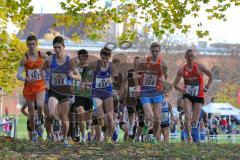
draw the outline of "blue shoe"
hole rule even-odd
[[[35,143],[38,141],[38,136],[36,132],[35,132],[33,133],[32,134],[32,142]]]
[[[67,139],[63,139],[63,144],[64,148],[67,148],[71,146],[68,141]]]
[[[112,136],[112,140],[115,142],[117,142],[118,136],[117,132],[116,131],[115,129],[114,132]]]

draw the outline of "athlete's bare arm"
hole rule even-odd
[[[178,85],[181,79],[183,71],[183,67],[179,69],[177,73],[177,75],[174,81],[174,88],[178,91],[184,94],[185,92],[186,91],[178,86],[180,85]]]
[[[203,115],[203,120],[205,127],[208,127],[208,121],[207,114],[204,110]]]
[[[52,59],[52,54],[51,56],[47,56],[42,67],[41,66],[40,71],[41,77],[43,75],[43,71],[49,69],[50,68],[50,64]],[[45,78],[44,79],[45,85],[48,90],[49,88],[49,84]]]
[[[51,60],[52,58],[52,54],[51,56],[47,56],[43,65],[41,69],[41,70],[45,70],[50,67]]]
[[[81,80],[81,76],[79,72],[78,71],[78,70],[76,66],[75,60],[73,59],[71,59],[70,62],[70,66],[72,70],[72,72],[70,72],[69,76],[70,76],[75,80],[79,80],[80,81]]]
[[[116,75],[117,77],[119,72],[116,65],[112,63],[112,78],[116,77]]]
[[[161,66],[163,70],[163,74],[165,78],[166,81],[168,77],[168,70],[167,65],[164,61]]]
[[[206,68],[206,67],[200,64],[199,65],[199,69],[205,74],[209,77],[208,80],[207,84],[206,85],[208,88],[211,84],[213,79],[213,75],[211,71],[207,69]]]
[[[183,111],[179,114],[180,128],[183,129],[184,129],[184,124],[183,119],[184,111]]]
[[[172,105],[168,102],[169,109],[171,118],[171,123],[173,126],[174,121],[174,117]]]
[[[20,62],[20,64],[18,68],[17,75],[16,76],[18,80],[24,81],[28,80],[26,79],[28,78],[22,75],[24,72],[25,68],[24,65],[25,67],[26,58],[27,57],[23,56]]]
[[[48,56],[46,53],[42,52],[40,52],[41,57],[45,60]]]
[[[90,69],[94,71],[96,70],[98,62],[99,63],[100,63],[99,60],[95,60],[95,61],[90,62],[88,66],[89,68]]]

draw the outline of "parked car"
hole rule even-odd
[[[232,121],[230,122],[235,122],[236,124],[240,124],[240,115],[232,115],[230,120]]]

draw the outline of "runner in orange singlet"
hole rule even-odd
[[[20,63],[20,67],[18,69],[17,78],[20,80],[24,81],[25,83],[23,91],[24,98],[26,99],[29,110],[29,117],[30,125],[32,129],[32,141],[37,141],[37,135],[35,131],[35,122],[34,107],[34,103],[36,100],[38,110],[37,123],[41,124],[42,108],[44,103],[45,93],[45,89],[44,76],[42,72],[40,72],[40,68],[41,68],[44,62],[44,60],[46,56],[45,54],[39,51],[37,51],[37,39],[34,35],[30,35],[27,39],[28,52],[23,56]],[[26,76],[21,76],[24,71],[26,72]]]
[[[188,49],[185,53],[185,59],[187,60],[187,64],[182,67],[178,70],[177,75],[175,79],[174,84],[175,89],[182,93],[183,93],[183,105],[185,116],[185,120],[184,124],[187,131],[188,138],[188,142],[192,142],[191,129],[192,128],[197,128],[194,126],[198,126],[198,121],[200,113],[201,108],[204,103],[204,91],[207,91],[211,83],[213,78],[212,73],[208,70],[202,65],[195,62],[194,61],[195,57],[193,51],[194,50]],[[208,81],[204,89],[203,74],[203,73],[207,75],[208,77]],[[182,76],[184,80],[184,88],[179,87],[179,83],[181,79]]]

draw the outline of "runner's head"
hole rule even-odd
[[[135,68],[136,68],[142,59],[142,57],[140,56],[135,56],[133,60],[134,69]]]
[[[106,47],[105,46],[102,50],[101,48],[100,55],[101,61],[103,66],[107,66],[107,64],[108,64],[111,57],[111,49],[110,49]]]
[[[52,55],[52,52],[51,51],[47,51],[46,53],[48,56]]]
[[[119,67],[121,63],[121,61],[119,59],[115,58],[112,60],[112,63],[116,65],[116,67]]]
[[[36,49],[37,45],[37,39],[35,35],[31,35],[29,36],[28,36],[26,41],[28,49],[29,49],[29,52],[34,53]]]
[[[194,51],[191,49],[187,49],[189,50],[186,50],[185,54],[185,58],[187,61],[187,63],[192,63],[193,62],[195,58]]]
[[[80,62],[80,64],[81,66],[86,64],[88,59],[88,51],[84,49],[82,49],[78,51],[78,58]]]
[[[55,53],[58,54],[63,53],[65,47],[64,42],[64,41],[63,37],[59,36],[56,36],[53,40],[53,45]]]
[[[154,58],[157,58],[159,53],[161,52],[161,45],[158,43],[157,42],[153,42],[150,47],[151,56]]]

